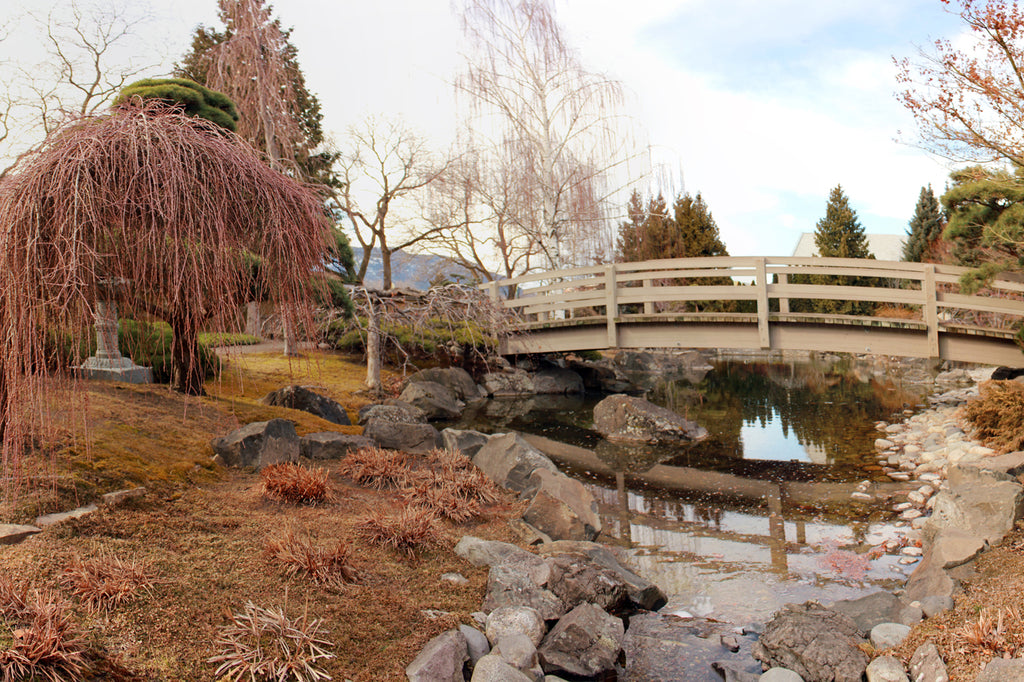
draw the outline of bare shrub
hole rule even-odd
[[[242,612],[230,615],[230,623],[221,627],[218,643],[222,652],[207,661],[219,665],[215,673],[216,679],[241,680],[262,680],[313,682],[331,679],[330,675],[319,666],[320,662],[335,658],[327,649],[335,645],[326,639],[322,619],[310,619],[305,608],[301,617],[293,619],[286,615],[284,608],[264,608],[248,602]]]
[[[150,592],[155,582],[148,565],[136,559],[125,560],[113,555],[106,555],[91,559],[83,559],[77,556],[72,558],[59,576],[59,584],[85,603],[88,608],[95,610],[114,607],[132,601],[140,590]]]
[[[405,485],[409,476],[409,458],[403,453],[378,447],[369,447],[350,452],[341,464],[339,471],[344,476],[350,478],[358,484],[380,490],[391,487],[399,488]]]
[[[974,436],[982,440],[989,446],[1002,452],[1009,452],[1024,449],[1024,384],[1017,381],[987,381],[980,385],[980,397],[967,403],[964,409],[964,416],[974,427]]]
[[[271,557],[285,566],[286,573],[290,576],[302,575],[307,577],[315,584],[334,587],[359,581],[359,571],[355,568],[352,546],[347,542],[339,541],[332,547],[317,545],[312,537],[307,534],[299,537],[293,529],[287,529],[281,537],[268,541],[267,552]]]
[[[409,506],[397,514],[365,517],[357,523],[355,527],[358,534],[370,543],[404,553],[409,558],[416,558],[417,551],[424,548],[445,545],[445,538],[435,516],[432,511],[421,507]]]
[[[329,498],[330,489],[326,468],[309,468],[293,463],[280,463],[264,467],[260,473],[264,495],[275,500],[297,504],[315,504]]]
[[[81,640],[65,602],[52,592],[33,590],[17,586],[7,579],[0,578],[0,678],[5,682],[19,680],[43,680],[47,682],[73,682],[83,679],[87,668]]]
[[[464,522],[481,514],[482,508],[479,502],[464,495],[458,488],[447,481],[434,479],[430,477],[405,488],[401,492],[403,499],[411,506],[419,506],[427,509],[437,517],[446,518],[458,523]]]
[[[426,456],[433,465],[432,472],[436,481],[448,484],[467,498],[485,504],[500,502],[505,496],[504,491],[467,457],[459,452],[445,449],[434,449]]]

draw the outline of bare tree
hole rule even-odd
[[[610,256],[614,236],[608,201],[621,185],[612,177],[628,174],[628,162],[637,157],[620,111],[624,101],[621,83],[586,69],[573,49],[566,43],[547,0],[467,0],[462,15],[463,28],[472,49],[467,70],[456,82],[457,90],[467,96],[478,117],[473,125],[478,137],[491,140],[484,148],[489,157],[499,159],[497,164],[517,185],[514,197],[519,228],[533,233],[550,269],[589,262]]]
[[[337,209],[347,216],[363,251],[356,277],[360,283],[364,280],[374,248],[380,248],[383,268],[383,289],[392,288],[391,257],[393,253],[429,239],[440,231],[439,227],[417,221],[408,213],[415,205],[415,195],[443,175],[448,164],[436,161],[423,140],[399,121],[385,121],[371,117],[365,120],[361,126],[349,128],[348,146],[337,162],[341,187],[334,194]],[[406,214],[395,205],[407,201]]]

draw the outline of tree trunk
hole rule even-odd
[[[173,335],[171,353],[171,372],[174,389],[187,395],[205,395],[204,384],[204,374],[200,359],[196,328],[188,316],[181,314],[175,314],[170,321]]]
[[[261,337],[262,325],[260,317],[260,304],[256,301],[249,301],[246,307],[246,316],[245,333],[255,337]]]
[[[391,253],[391,250],[384,244],[384,240],[382,239],[381,249],[382,267],[382,290],[387,291],[392,288]]]
[[[367,317],[367,341],[366,345],[367,361],[367,375],[365,384],[375,396],[382,392],[380,346],[380,336],[377,317],[372,300],[368,296]]]
[[[294,357],[299,355],[297,342],[296,325],[292,317],[282,310],[284,342],[284,350],[283,352],[285,356]]]

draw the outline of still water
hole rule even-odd
[[[703,368],[630,375],[631,380],[646,388],[648,399],[699,423],[710,431],[708,440],[684,448],[622,447],[607,443],[592,429],[592,408],[604,396],[560,397],[538,396],[527,400],[489,401],[457,426],[491,432],[513,430],[587,448],[605,464],[600,472],[566,469],[586,484],[599,502],[604,527],[600,541],[630,549],[640,570],[669,594],[670,602],[663,612],[711,617],[741,625],[765,620],[784,603],[817,599],[825,604],[901,584],[914,566],[899,563],[899,556],[868,551],[899,536],[895,516],[886,503],[850,501],[856,490],[894,490],[874,457],[875,421],[897,419],[921,406],[930,386],[906,384],[890,373],[835,364],[730,360],[714,362]]]

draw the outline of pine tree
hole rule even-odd
[[[930,185],[921,188],[919,198],[912,218],[908,225],[908,234],[903,253],[903,260],[910,262],[922,262],[929,254],[933,245],[941,236],[945,226],[945,222],[941,208]]]
[[[816,228],[815,241],[820,256],[825,257],[852,258],[873,258],[869,251],[865,232],[858,220],[855,212],[850,208],[848,199],[842,189],[838,184],[830,193],[825,217],[818,221]]]
[[[678,229],[678,236],[681,252],[677,255],[685,257],[729,256],[728,252],[720,237],[718,228],[707,205],[699,193],[695,197],[685,194],[677,199],[673,206],[675,223]]]
[[[616,261],[621,262],[637,262],[661,258],[677,257],[678,231],[672,219],[668,214],[667,205],[662,195],[649,199],[645,207],[639,192],[633,191],[627,210],[629,221],[621,224],[616,245]]]

